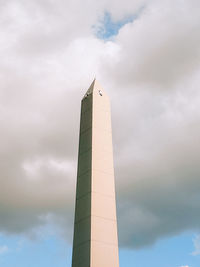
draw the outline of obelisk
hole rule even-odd
[[[73,246],[72,267],[119,267],[117,226],[116,215],[115,185],[114,178],[111,120],[109,99],[108,97],[96,80],[94,80],[82,100],[81,107],[80,133],[79,140],[78,171],[77,176],[76,199]]]

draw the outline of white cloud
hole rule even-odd
[[[194,251],[192,253],[193,257],[194,256],[200,255],[200,235],[197,235],[193,240],[194,247]]]
[[[117,42],[122,46],[119,64],[113,66],[112,75],[115,75],[116,80],[121,86],[127,84],[133,85],[134,84],[147,84],[148,88],[151,84],[155,87],[169,88],[173,88],[174,82],[179,82],[184,77],[188,77],[194,71],[199,68],[200,50],[199,52],[200,37],[198,30],[200,22],[199,19],[199,13],[196,9],[195,5],[196,1],[192,1],[188,2],[179,0],[175,2],[171,1],[157,1],[147,6],[137,20],[124,26],[117,37]]]
[[[7,253],[9,249],[8,248],[6,245],[2,245],[4,246],[0,246],[0,255]]]

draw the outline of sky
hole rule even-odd
[[[196,0],[126,0],[117,2],[113,0],[92,1],[68,0],[32,0],[26,1],[0,0],[0,179],[0,267],[12,267],[71,266],[71,253],[78,146],[80,106],[81,99],[95,76],[111,99],[114,158],[116,187],[119,241],[120,267],[200,267],[200,112],[200,2]]]

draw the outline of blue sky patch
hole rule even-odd
[[[93,28],[95,31],[96,36],[100,39],[106,40],[118,34],[119,31],[125,24],[133,22],[138,16],[138,14],[128,16],[122,19],[123,20],[115,21],[113,20],[111,15],[110,13],[106,11],[104,14],[103,18],[100,20],[98,25],[94,25]]]
[[[44,236],[39,239],[31,240],[18,236],[12,236],[0,235],[0,246],[8,246],[8,252],[0,255],[0,267],[42,267],[46,266],[51,267],[71,267],[72,251],[71,243],[69,244],[58,236],[49,234],[48,236]],[[194,233],[185,233],[177,236],[161,239],[154,245],[136,250],[120,248],[119,252],[120,258],[120,266],[126,267],[130,267],[134,266],[139,267],[179,267],[183,266],[196,267],[200,267],[200,255],[194,256],[190,253],[194,250],[193,238],[194,240]]]

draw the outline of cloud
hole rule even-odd
[[[60,0],[55,2],[41,1],[1,2],[1,48],[0,77],[1,81],[0,96],[0,122],[1,128],[0,149],[0,231],[9,234],[24,234],[30,236],[42,225],[53,223],[57,225],[64,236],[71,241],[74,206],[80,105],[80,101],[95,75],[111,97],[113,125],[113,135],[118,213],[120,245],[125,247],[138,248],[152,244],[161,238],[178,234],[186,230],[198,230],[200,226],[199,182],[200,170],[199,163],[200,149],[199,142],[200,134],[199,51],[200,47],[198,1],[130,1],[116,5],[114,1],[102,1],[94,3],[75,1],[64,1]],[[136,20],[123,26],[112,41],[99,40],[93,32],[93,25],[98,24],[106,10],[112,16],[112,20],[116,22],[136,13],[143,8]]]
[[[194,251],[192,253],[193,257],[194,256],[200,255],[200,237],[198,234],[193,240],[194,247]]]
[[[164,87],[171,88],[175,82],[179,82],[184,77],[188,76],[199,67],[199,62],[200,54],[199,50],[200,38],[198,30],[199,26],[199,13],[196,9],[196,0],[189,3],[185,1],[176,1],[176,4],[172,1],[156,1],[145,7],[139,17],[131,23],[126,24],[121,30],[115,41],[122,46],[118,64],[112,66],[111,71],[112,75],[115,75],[116,82],[125,85],[142,84],[150,86],[151,84],[155,87]]]
[[[2,245],[4,246],[0,246],[0,255],[7,253],[9,249],[8,248],[6,245]]]

